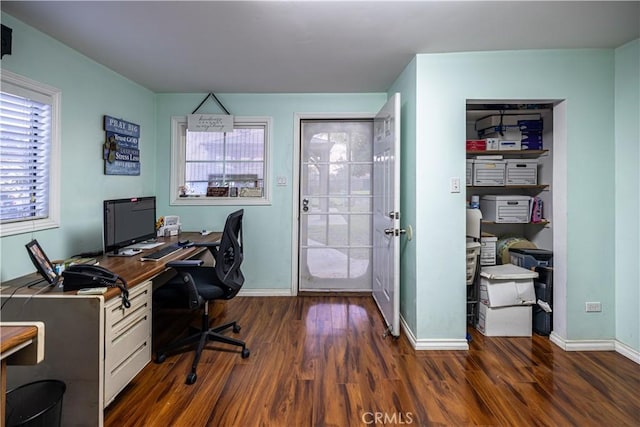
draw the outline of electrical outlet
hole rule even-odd
[[[602,310],[602,306],[600,302],[586,302],[585,305],[585,311],[588,312],[601,312]]]

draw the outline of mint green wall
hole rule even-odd
[[[640,216],[640,175],[638,166],[640,163],[640,40],[635,40],[615,50],[615,191],[616,227],[615,231],[616,323],[616,339],[640,352]]]
[[[1,68],[60,89],[62,93],[61,132],[61,224],[59,228],[40,232],[16,235],[0,239],[1,281],[35,271],[23,246],[33,238],[37,238],[51,259],[65,258],[79,252],[100,249],[102,245],[102,201],[106,198],[151,194],[155,193],[156,158],[155,95],[44,34],[3,13],[1,22],[13,29],[13,54],[2,57]],[[101,146],[104,141],[103,114],[119,117],[141,125],[141,175],[134,177],[104,176]]]
[[[406,229],[412,226],[414,234],[418,232],[416,228],[416,158],[414,154],[416,150],[416,59],[414,58],[405,68],[388,91],[388,97],[399,91],[401,96],[401,227]],[[401,315],[411,331],[415,334],[418,311],[416,304],[416,262],[417,258],[415,240],[409,241],[404,235],[401,239],[400,308]]]
[[[418,338],[465,337],[464,300],[464,251],[464,193],[449,194],[449,177],[465,177],[465,100],[473,99],[567,99],[567,186],[568,190],[567,235],[567,283],[556,282],[555,286],[566,286],[567,300],[557,304],[566,304],[567,329],[565,339],[612,339],[615,333],[614,282],[614,176],[613,94],[614,87],[613,50],[556,50],[552,51],[516,51],[417,55],[417,100],[416,160],[420,166],[416,175],[417,186],[416,229],[429,230],[416,240],[419,261],[417,271],[417,305],[426,309],[417,319]],[[602,313],[584,313],[584,301],[600,301],[604,307]]]
[[[245,289],[291,290],[292,276],[292,250],[292,226],[296,224],[293,217],[293,196],[294,182],[299,178],[293,176],[294,113],[376,113],[386,100],[386,93],[364,94],[341,94],[217,94],[218,98],[231,113],[240,116],[270,116],[273,120],[271,157],[272,204],[268,206],[246,206],[244,226],[245,256],[243,271],[246,277]],[[160,213],[180,215],[185,230],[220,229],[226,217],[236,207],[169,206],[169,180],[171,135],[170,128],[171,116],[189,115],[204,98],[206,94],[158,94],[157,99],[157,186],[158,208]],[[221,113],[215,103],[210,100],[198,111],[204,113]],[[287,178],[287,186],[275,186],[275,179],[279,175]]]
[[[388,90],[402,92],[402,193],[403,225],[414,227],[414,241],[403,239],[401,315],[417,338],[461,338],[465,337],[464,270],[464,194],[449,194],[449,177],[464,177],[464,147],[465,99],[567,99],[568,254],[567,275],[566,292],[566,340],[615,338],[638,351],[640,347],[638,309],[640,305],[638,231],[639,183],[637,166],[640,161],[638,135],[639,44],[638,40],[614,50],[559,50],[417,55]],[[186,229],[215,228],[221,224],[230,207],[169,207],[170,116],[189,114],[205,94],[155,94],[100,65],[42,33],[3,13],[1,22],[13,28],[13,54],[3,57],[0,67],[62,90],[62,195],[61,226],[57,229],[0,238],[1,281],[33,271],[23,245],[36,237],[53,259],[101,247],[101,205],[103,199],[156,193],[160,214],[179,214]],[[264,115],[273,117],[271,178],[286,176],[287,187],[273,186],[271,206],[246,207],[247,263],[248,289],[291,289],[292,218],[294,113],[375,112],[386,101],[387,93],[370,94],[219,94],[224,104],[236,115]],[[104,176],[100,148],[104,138],[101,119],[106,113],[141,125],[142,174],[137,177]],[[602,301],[603,313],[584,313],[584,301]],[[207,103],[201,112],[219,112],[213,103]]]

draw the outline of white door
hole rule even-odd
[[[301,154],[299,224],[299,291],[372,291],[372,157],[373,125],[372,119],[360,120],[320,120],[302,119],[300,127]]]
[[[396,337],[400,334],[399,315],[399,293],[400,276],[399,249],[400,235],[405,231],[400,229],[400,94],[396,93],[387,102],[377,115],[374,122],[373,167],[373,296],[387,324],[387,332]]]

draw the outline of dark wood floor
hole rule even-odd
[[[578,426],[640,426],[640,366],[615,352],[564,352],[543,337],[523,338],[487,338],[471,330],[470,351],[414,351],[404,336],[397,340],[381,338],[383,323],[370,297],[238,297],[225,303],[216,303],[212,310],[217,322],[238,319],[242,327],[237,337],[246,340],[252,356],[243,360],[236,348],[225,351],[206,350],[201,361],[196,384],[189,386],[184,383],[191,363],[191,353],[169,357],[163,364],[150,363],[105,411],[105,426],[310,426],[415,425]],[[155,339],[158,344],[187,325],[174,312],[155,316]]]

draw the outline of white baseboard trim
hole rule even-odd
[[[552,342],[561,348],[566,351],[615,351],[615,340],[568,340],[561,337],[552,331],[549,337]]]
[[[401,328],[404,332],[413,348],[418,351],[451,350],[469,350],[468,342],[464,339],[417,339],[407,324],[402,316],[400,316]]]
[[[238,296],[249,297],[258,297],[281,296],[293,296],[291,289],[246,289],[244,288],[239,291]]]
[[[552,342],[565,351],[614,351],[628,358],[636,363],[640,364],[640,351],[634,349],[625,344],[613,339],[611,340],[567,340],[552,332],[549,337]]]
[[[626,357],[631,360],[640,365],[640,351],[636,350],[625,344],[621,342],[616,340],[615,343],[615,351]]]

